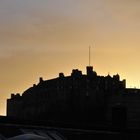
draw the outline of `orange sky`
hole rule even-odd
[[[140,67],[139,63],[140,57],[140,15],[140,1],[136,0],[58,0],[8,0],[4,1],[0,1],[0,114],[6,114],[6,99],[9,98],[11,93],[21,93],[34,84],[38,82],[39,77],[41,76],[45,79],[57,77],[59,72],[63,72],[67,75],[70,75],[72,69],[77,68],[81,70],[85,73],[85,68],[88,64],[88,46],[91,45],[91,63],[96,71],[100,75],[106,75],[110,72],[110,76],[119,72],[121,79],[126,79],[128,87],[140,87]]]

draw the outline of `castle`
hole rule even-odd
[[[126,88],[126,80],[120,80],[120,76],[118,74],[111,77],[110,75],[104,76],[100,76],[94,71],[92,66],[87,66],[86,69],[87,70],[86,74],[82,74],[82,72],[77,69],[72,70],[71,76],[66,76],[65,77],[63,73],[59,73],[59,77],[49,80],[43,80],[43,78],[40,78],[39,82],[36,86],[35,84],[24,92],[22,95],[18,94],[11,94],[11,98],[7,100],[7,116],[12,117],[23,119],[33,119],[55,121],[62,122],[80,122],[78,123],[84,122],[89,123],[99,121],[111,121],[113,116],[113,109],[116,106],[121,106],[125,107],[128,122],[131,124],[131,122],[140,122],[140,89]]]

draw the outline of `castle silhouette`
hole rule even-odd
[[[11,98],[7,100],[7,116],[22,119],[44,120],[56,122],[82,123],[88,123],[93,124],[99,122],[111,122],[116,124],[125,125],[131,126],[134,124],[140,125],[140,89],[130,88],[126,88],[126,80],[120,80],[120,76],[118,74],[111,77],[109,74],[106,76],[100,76],[94,71],[92,66],[87,66],[86,69],[87,70],[86,74],[82,74],[82,72],[77,69],[72,70],[71,76],[64,76],[63,72],[58,74],[60,75],[56,78],[48,80],[43,80],[43,78],[40,78],[39,82],[36,86],[35,84],[24,92],[22,95],[18,94],[11,94]]]

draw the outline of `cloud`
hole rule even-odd
[[[72,44],[80,44],[80,45],[95,39],[100,40],[113,40],[113,38],[118,38],[118,39],[126,37],[137,34],[139,34],[138,28],[140,20],[139,19],[139,1],[135,0],[99,0],[101,1],[95,0],[75,0],[58,0],[39,0],[41,1],[35,0],[8,0],[4,1],[0,1],[0,49],[2,53],[0,55],[8,53],[14,50],[20,51],[23,50],[43,50],[45,45],[49,48],[53,46],[57,49],[63,49],[64,46],[69,46]],[[127,31],[131,30],[131,34]]]
[[[43,49],[45,49],[41,47],[47,45],[48,42],[61,42],[58,40],[64,41],[63,36],[71,37],[74,32],[71,32],[75,30],[75,31],[80,32],[81,28],[82,28],[80,24],[82,15],[82,10],[80,6],[78,6],[78,3],[74,2],[66,1],[62,0],[58,1],[57,0],[53,1],[49,1],[43,0],[40,1],[36,0],[24,1],[18,0],[14,0],[12,1],[9,0],[5,1],[0,1],[0,35],[0,49],[1,51],[0,56],[7,56],[14,51],[28,50],[32,49],[32,51],[37,50],[35,49],[40,50],[38,48]],[[72,30],[69,32],[69,31],[66,30]],[[76,19],[80,17],[78,20]],[[72,34],[70,35],[67,34]],[[78,36],[80,35],[75,35]]]
[[[114,15],[115,14],[116,14],[120,16],[121,18],[121,16],[125,19],[129,18],[127,17],[131,18],[128,20],[131,20],[137,18],[137,16],[135,15],[140,14],[140,8],[139,10],[140,2],[139,0],[107,0],[106,6],[108,6],[108,9],[112,11]]]
[[[140,34],[139,28],[140,22],[140,8],[139,10],[140,0],[0,0],[0,54],[1,76],[1,86],[2,92],[7,94],[0,94],[5,96],[9,95],[12,89],[13,91],[18,90],[22,91],[31,84],[23,85],[23,83],[32,83],[33,78],[41,74],[50,76],[55,74],[59,71],[67,71],[76,66],[83,67],[86,63],[86,56],[85,52],[89,45],[96,44],[93,50],[94,64],[96,63],[97,67],[100,67],[100,72],[102,73],[115,70],[118,66],[118,73],[120,71],[128,74],[128,77],[132,72],[131,66],[139,71],[138,65],[133,63],[138,61],[139,53],[138,55],[140,42],[139,38]],[[136,61],[131,62],[132,58]],[[132,50],[136,50],[136,52],[132,52]],[[134,69],[132,73],[136,73]],[[106,66],[107,70],[104,69]],[[1,111],[2,106],[0,106]],[[131,53],[132,57],[130,57]]]

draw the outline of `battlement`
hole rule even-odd
[[[11,94],[11,99],[7,99],[7,116],[14,116],[18,118],[25,119],[45,119],[53,121],[74,121],[72,122],[79,121],[93,121],[93,120],[106,118],[108,112],[108,108],[119,101],[117,96],[123,94],[126,89],[125,84],[125,80],[120,81],[120,77],[118,74],[111,77],[110,75],[104,76],[98,76],[96,72],[94,71],[92,66],[88,66],[86,75],[81,73],[83,72],[77,69],[73,69],[70,76],[66,76],[61,72],[58,77],[50,80],[43,80],[42,76],[39,79],[39,83],[34,85],[28,89],[24,91],[22,95],[18,94]]]

